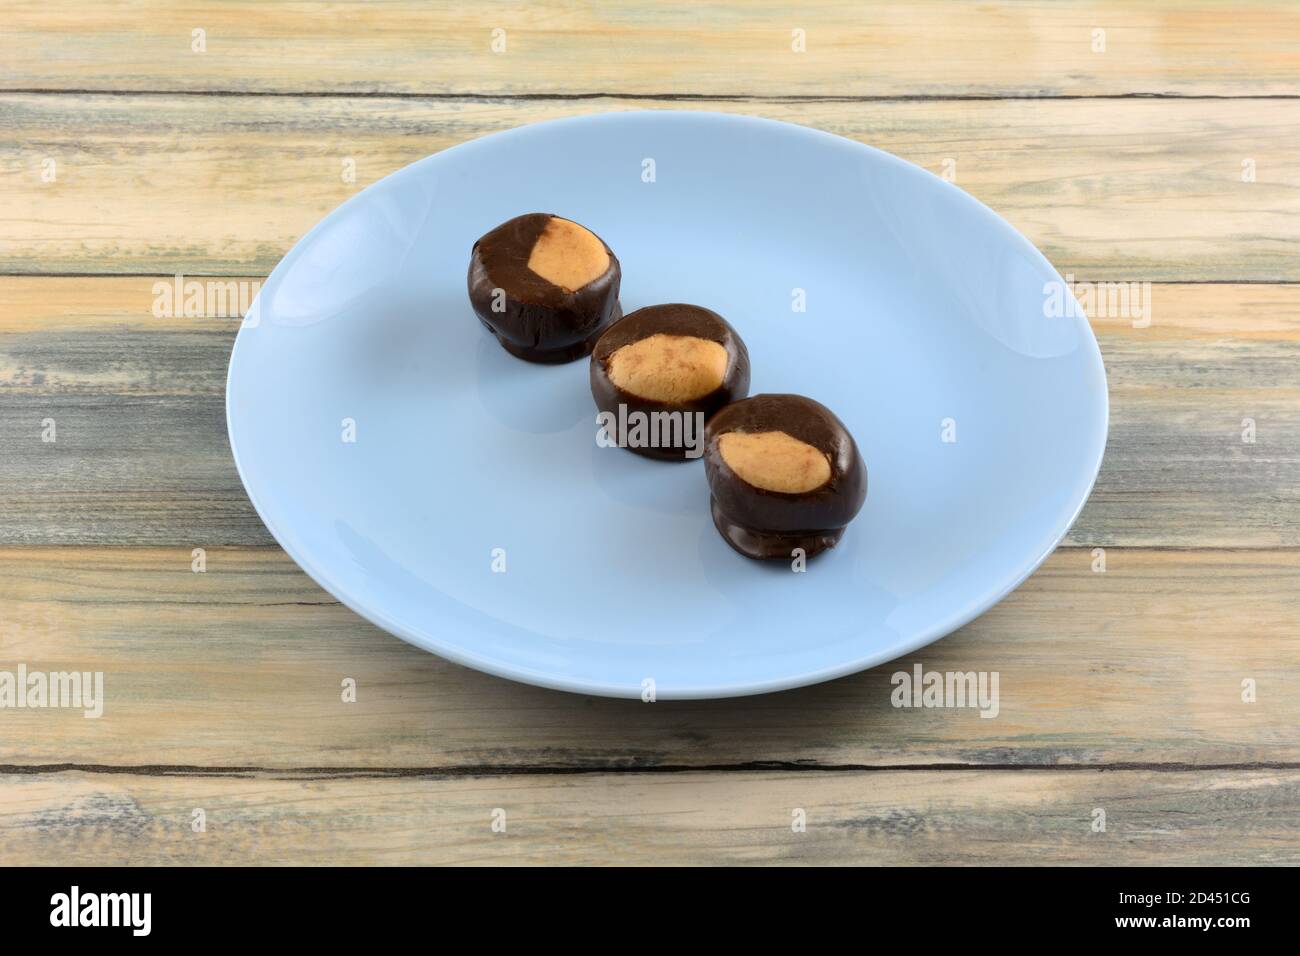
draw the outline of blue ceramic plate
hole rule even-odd
[[[777,122],[708,113],[651,111],[597,115],[524,127],[448,149],[377,182],[324,219],[276,266],[239,333],[229,369],[228,431],[241,477],[258,512],[283,547],[319,583],[356,612],[413,644],[474,668],[525,682],[591,694],[637,697],[650,680],[659,699],[748,695],[818,682],[888,661],[947,634],[990,607],[1023,581],[1057,545],[1083,506],[1100,465],[1107,429],[1107,387],[1098,347],[1086,321],[1061,305],[1059,277],[1042,255],[998,216],[959,189],[903,160],[833,135]],[[534,211],[556,212],[596,230],[621,258],[625,310],[669,301],[695,302],[725,315],[745,339],[753,362],[752,392],[801,392],[831,407],[856,437],[869,469],[869,498],[837,548],[811,561],[805,573],[748,560],[731,551],[713,527],[702,463],[662,463],[599,445],[586,360],[556,367],[527,364],[506,354],[475,318],[466,299],[466,269],[474,239],[511,216]]]

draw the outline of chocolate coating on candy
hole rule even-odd
[[[618,300],[622,269],[615,255],[599,237],[581,225],[551,214],[535,213],[513,218],[487,233],[474,244],[468,275],[469,298],[478,317],[509,352],[528,361],[551,363],[566,362],[588,354],[602,331],[622,315]]]
[[[705,468],[712,498],[711,510],[718,530],[734,549],[751,558],[791,560],[793,550],[801,547],[809,558],[835,545],[865,502],[868,472],[855,442],[840,420],[820,403],[795,394],[759,395],[731,404],[708,421]]]
[[[654,422],[653,416],[674,413],[682,428],[657,445],[637,440],[636,428],[629,426],[625,435],[611,429],[611,438],[630,450],[648,457],[670,460],[689,460],[701,455],[704,437],[702,424],[721,408],[747,394],[751,375],[747,349],[735,330],[719,314],[702,307],[679,303],[653,306],[637,310],[611,325],[595,344],[590,363],[591,390],[597,407],[620,422],[635,422],[635,414]]]

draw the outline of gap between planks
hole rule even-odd
[[[26,765],[20,764],[0,764],[0,775],[36,776],[63,773],[165,777],[221,777],[290,780],[499,777],[532,776],[644,775],[707,773],[815,773],[1002,772],[1069,773],[1102,772],[1185,773],[1283,771],[1300,770],[1300,762],[1272,761],[1200,764],[1181,762],[1118,762],[1098,764],[1016,764],[940,763],[918,764],[824,764],[789,761],[750,761],[733,763],[627,766],[614,764],[536,765],[453,765],[426,767],[290,767],[175,765],[123,765],[68,763]]]

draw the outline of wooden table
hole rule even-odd
[[[104,671],[106,703],[99,720],[72,709],[0,709],[0,863],[1294,863],[1300,860],[1300,165],[1300,8],[1238,0],[1195,2],[776,3],[589,5],[134,2],[115,5],[7,2],[0,33],[0,671]],[[153,315],[156,282],[176,275],[256,280],[329,209],[382,175],[459,141],[536,120],[595,111],[661,107],[734,111],[807,124],[879,146],[955,180],[1002,214],[1077,280],[1152,282],[1149,326],[1103,307],[1092,319],[1109,371],[1113,423],[1095,494],[1064,544],[1029,582],[982,618],[912,658],[818,687],[752,699],[651,705],[567,695],[510,683],[448,664],[368,625],[313,584],[277,547],[245,498],[227,448],[222,396],[235,319]],[[890,674],[921,661],[927,669],[1000,672],[1001,713],[892,708]],[[356,703],[341,700],[345,679],[356,680]]]

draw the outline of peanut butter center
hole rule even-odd
[[[728,356],[725,347],[714,341],[697,337],[656,333],[620,348],[608,359],[607,374],[616,386],[640,398],[664,402],[681,403],[704,397],[717,389],[722,383],[727,370]]]
[[[552,216],[532,247],[526,267],[544,279],[570,292],[580,289],[606,273],[610,264],[609,256],[601,240],[593,233],[577,223]]]
[[[824,452],[781,431],[759,432],[726,432],[718,438],[718,450],[723,460],[734,473],[751,485],[767,491],[797,494],[811,491],[824,485],[831,478],[831,465],[828,457]]]

